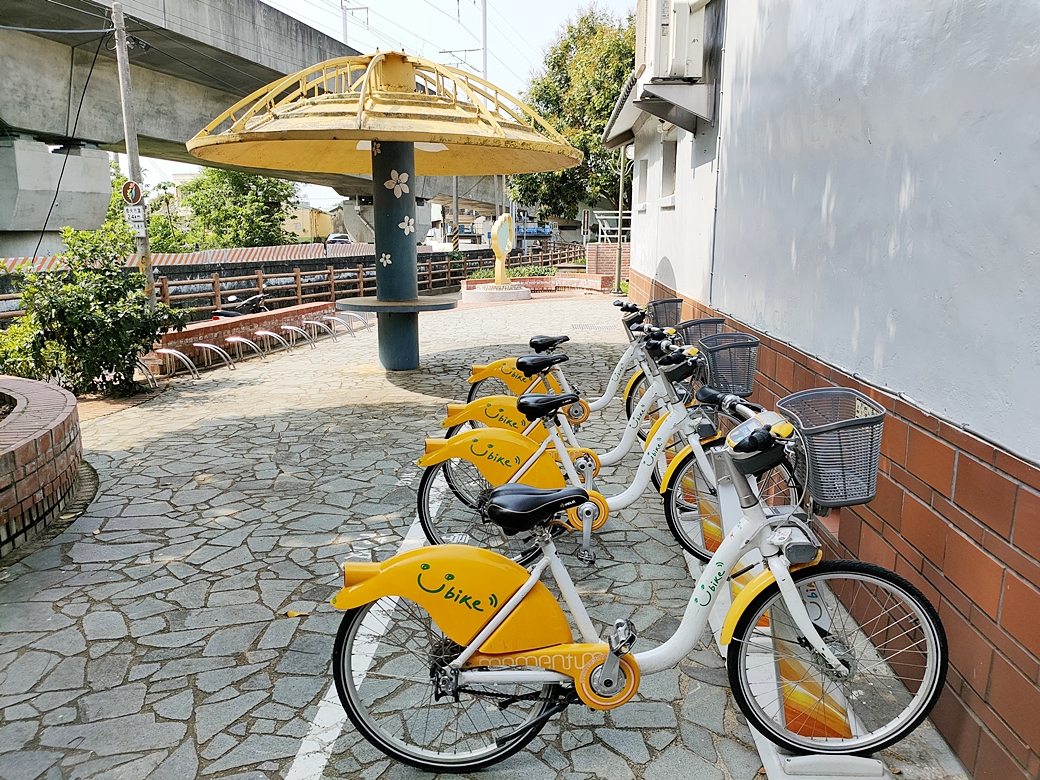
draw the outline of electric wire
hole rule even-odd
[[[5,30],[29,33],[46,34],[105,34],[114,32],[114,28],[100,29],[58,29],[36,28],[0,25],[0,30]]]
[[[54,195],[41,229],[38,241],[32,256],[35,258],[42,244],[43,239],[59,194],[63,176],[71,149],[71,144],[67,143],[61,168],[55,189]],[[98,42],[92,62],[84,82],[75,117],[69,137],[74,137],[78,124],[87,88],[102,46],[107,36],[102,36]],[[74,68],[70,68],[70,77],[69,84],[70,94],[73,87]]]

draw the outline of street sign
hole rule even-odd
[[[135,238],[145,238],[147,235],[147,223],[142,221],[130,222],[130,227],[133,229]]]
[[[128,205],[124,206],[124,212],[127,222],[145,221],[145,206],[141,204],[139,205]]]
[[[590,213],[588,209],[583,210],[581,232],[584,237],[590,235]]]
[[[128,180],[123,184],[121,192],[122,197],[126,204],[135,205],[141,203],[143,196],[142,187],[136,182]]]

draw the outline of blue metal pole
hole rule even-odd
[[[414,146],[411,142],[372,141],[373,194],[377,291],[378,301],[415,301],[418,297],[416,260]],[[378,340],[380,361],[385,368],[392,370],[410,370],[419,368],[418,328],[418,312],[382,313],[378,314]]]

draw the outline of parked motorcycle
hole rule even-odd
[[[222,308],[215,310],[212,314],[213,319],[242,316],[242,315],[269,311],[264,304],[266,297],[266,287],[258,293],[247,298],[241,300],[235,295],[228,296],[227,301]]]

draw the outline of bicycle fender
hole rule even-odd
[[[767,567],[765,570],[750,580],[734,598],[725,618],[719,639],[719,644],[726,647],[731,641],[738,621],[743,613],[757,596],[775,582],[775,577]],[[790,572],[816,565],[822,558],[822,551],[819,551],[815,559],[808,563],[790,566]]]
[[[687,445],[671,460],[662,478],[661,482],[660,493],[664,494],[670,486],[676,472],[680,465],[688,454],[692,454],[692,445]]]
[[[353,609],[387,596],[404,597],[422,606],[441,630],[453,641],[462,646],[467,646],[529,578],[527,570],[497,553],[466,545],[437,545],[400,553],[381,563],[349,562],[343,563],[344,586],[330,601],[337,610]],[[479,650],[486,653],[513,653],[573,642],[572,634],[562,609],[543,583],[538,583]]]
[[[623,394],[623,398],[626,399],[630,396],[634,387],[639,380],[643,377],[645,372],[641,369],[638,369],[630,378],[626,386]]]
[[[440,423],[445,429],[470,421],[480,422],[488,427],[511,430],[522,434],[531,422],[516,410],[517,397],[500,395],[479,398],[468,404],[447,404],[448,417]],[[526,436],[540,443],[547,435],[544,426],[538,425]]]
[[[503,382],[514,395],[521,395],[536,378],[526,376],[516,368],[516,357],[501,359],[485,365],[473,365],[467,382],[471,384],[484,379],[495,378]],[[548,383],[553,393],[559,394],[561,390],[558,382],[554,377],[548,376]],[[540,384],[537,390],[541,392],[547,392]]]
[[[426,453],[416,464],[425,468],[453,458],[463,459],[474,464],[486,480],[494,486],[505,484],[523,464],[532,458],[540,446],[538,442],[513,431],[495,428],[483,428],[462,432],[448,439],[425,439]],[[523,484],[543,488],[561,488],[567,486],[564,477],[549,451],[544,451],[518,481]]]

